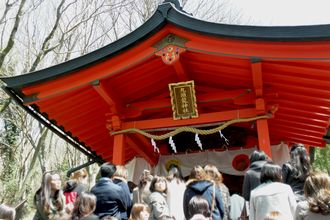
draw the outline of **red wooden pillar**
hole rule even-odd
[[[268,123],[267,119],[261,119],[257,120],[257,130],[258,134],[259,150],[260,150],[264,151],[271,159],[272,154],[271,156],[270,141],[269,134]]]
[[[125,163],[125,153],[126,139],[126,135],[124,134],[118,134],[114,136],[114,140],[113,157],[113,163],[116,165],[124,165]]]

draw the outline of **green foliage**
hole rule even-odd
[[[315,151],[315,159],[313,165],[313,170],[315,171],[319,171],[328,172],[326,173],[330,174],[330,144],[328,144],[327,143],[326,148],[316,148]]]

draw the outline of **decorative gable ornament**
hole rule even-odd
[[[179,58],[180,53],[185,52],[186,48],[185,43],[189,41],[189,40],[176,35],[170,33],[165,37],[161,40],[152,46],[152,47],[156,48],[155,53],[155,55],[162,57],[163,62],[166,64],[170,65],[177,61]]]

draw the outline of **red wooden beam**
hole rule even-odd
[[[184,82],[189,80],[189,76],[184,64],[182,61],[182,59],[180,59],[178,60],[172,64],[175,69],[176,72],[178,76],[180,81],[183,82]]]
[[[251,59],[251,64],[252,76],[254,88],[256,95],[257,98],[262,98],[263,96],[263,83],[262,72],[261,61],[260,59],[256,60]]]
[[[124,122],[122,124],[122,130],[132,128],[136,128],[141,130],[161,128],[175,127],[202,124],[212,123],[224,121],[228,121],[233,119],[242,118],[249,118],[257,116],[255,108],[245,108],[247,109],[234,110],[222,112],[211,113],[203,114],[199,115],[199,118],[188,119],[182,120],[173,120],[173,117],[157,119],[140,121]]]
[[[157,156],[154,155],[152,151],[150,151],[150,149],[142,143],[141,142],[134,134],[128,134],[126,138],[127,143],[142,157],[152,166],[156,166],[157,164]]]
[[[123,113],[123,103],[122,101],[114,91],[112,90],[111,85],[103,83],[105,82],[103,81],[98,80],[91,83],[93,87],[98,93],[108,104],[109,105],[112,112],[113,113],[118,115],[122,115]]]
[[[225,100],[237,100],[236,102],[239,104],[254,104],[256,96],[252,94],[254,93],[248,93],[248,89],[237,89],[239,90],[235,90],[219,92],[203,94],[196,95],[196,99],[198,104],[200,104],[208,102],[217,102]],[[172,108],[171,103],[171,99],[170,98],[166,99],[152,100],[140,102],[134,102],[129,104],[129,107],[132,107],[137,108],[142,111],[145,110],[160,108]],[[265,88],[265,94],[269,95],[272,94],[276,94],[277,90],[276,88],[268,87],[270,88]]]

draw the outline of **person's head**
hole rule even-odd
[[[317,213],[321,213],[324,215],[328,215],[330,212],[330,179],[329,175],[322,172],[317,172],[310,174],[307,178],[304,187],[304,192],[308,203],[310,211]]]
[[[268,163],[269,159],[269,158],[265,152],[261,150],[255,150],[251,155],[249,159],[250,161],[250,167],[252,164],[253,163],[257,161],[267,161]]]
[[[204,167],[204,169],[207,175],[211,176],[214,180],[220,183],[224,182],[223,181],[223,178],[221,174],[218,170],[216,166],[209,164]]]
[[[148,220],[150,216],[150,210],[148,205],[144,203],[135,203],[132,208],[131,211],[130,220]]]
[[[114,175],[116,177],[120,177],[125,179],[126,180],[128,176],[128,172],[125,166],[121,165],[119,165],[116,167],[116,171]]]
[[[282,182],[282,174],[281,167],[275,163],[273,162],[267,162],[261,169],[260,179],[260,183],[273,182]]]
[[[95,195],[89,192],[82,192],[81,195],[79,195],[75,203],[75,206],[73,210],[73,214],[76,218],[77,217],[80,215],[89,215],[93,213],[96,207],[96,205],[97,199]]]
[[[190,200],[188,205],[189,211],[191,215],[192,216],[196,214],[201,214],[205,216],[206,218],[209,209],[209,205],[207,201],[204,197],[197,195],[193,197]]]
[[[129,188],[130,193],[134,192],[133,191],[137,186],[134,182],[130,181],[128,181],[127,184]]]
[[[0,205],[0,219],[5,219],[14,220],[16,215],[16,211],[14,207],[10,204],[6,203],[4,203]]]
[[[168,176],[167,174],[166,179],[170,182],[174,179],[176,180],[178,184],[181,182],[182,182],[183,184],[184,180],[183,176],[179,167],[175,166],[171,166],[168,172]]]
[[[290,150],[291,164],[294,169],[295,175],[295,177],[300,179],[301,181],[305,181],[305,180],[312,172],[312,170],[310,166],[310,158],[307,151],[306,147],[302,144],[298,143],[291,146]]]
[[[116,167],[113,163],[107,162],[103,164],[102,164],[100,169],[101,177],[105,177],[112,178],[114,175],[116,171]]]
[[[77,171],[74,174],[74,175],[71,180],[72,180],[76,181],[85,185],[87,185],[87,180],[88,174],[85,169],[81,169]]]
[[[165,177],[161,176],[157,176],[157,175],[152,179],[149,190],[152,192],[159,191],[157,192],[167,193],[167,183]]]
[[[204,169],[200,166],[196,166],[194,167],[193,167],[190,173],[189,178],[190,179],[205,180],[209,178],[209,177],[206,173]]]
[[[139,183],[138,185],[139,189],[140,189],[144,188],[147,184],[147,183],[152,181],[153,177],[150,173],[150,171],[148,170],[144,170],[139,178]]]
[[[41,207],[47,212],[50,213],[49,208],[53,210],[62,210],[63,205],[62,196],[61,186],[62,184],[62,180],[60,176],[57,172],[53,171],[48,171],[50,172],[45,172],[42,179],[42,183],[34,198],[34,202],[36,206],[36,195],[39,194],[41,203]],[[51,198],[51,195],[55,197],[55,201],[53,202]]]
[[[64,212],[61,212],[56,214],[49,220],[71,220],[72,218],[72,216]]]
[[[285,220],[283,216],[280,212],[276,211],[272,212],[271,212],[266,215],[264,219],[265,220]]]

